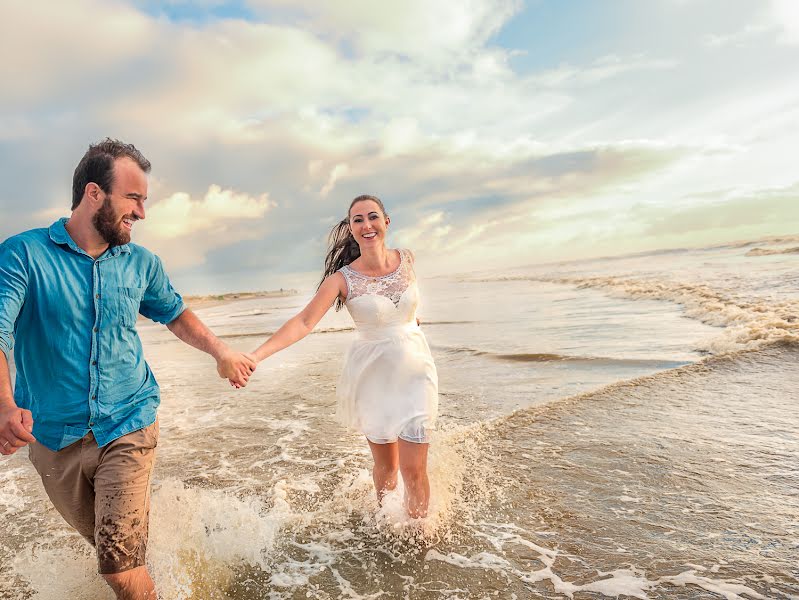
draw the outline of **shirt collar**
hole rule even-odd
[[[82,249],[80,249],[71,237],[65,227],[70,218],[65,217],[59,219],[50,226],[48,230],[50,239],[55,243],[69,246],[73,251],[85,253]],[[109,251],[113,256],[117,256],[121,253],[125,253],[130,254],[130,248],[128,243],[123,245],[112,247]]]

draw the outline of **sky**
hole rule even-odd
[[[420,270],[427,274],[464,273],[665,248],[702,246],[799,232],[799,3],[792,0],[527,0],[338,0],[141,1],[77,0],[58,2],[0,0],[0,239],[69,215],[71,174],[89,144],[108,136],[135,144],[153,164],[145,220],[135,225],[133,240],[159,254],[177,288],[189,294],[302,286],[321,273],[328,233],[356,195],[379,195],[391,216],[389,245],[414,249]]]

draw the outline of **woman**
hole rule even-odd
[[[434,427],[437,410],[437,374],[427,343],[416,318],[418,294],[411,251],[387,249],[385,239],[390,220],[381,201],[373,196],[359,196],[352,201],[347,217],[332,229],[323,278],[314,297],[302,311],[288,321],[253,353],[258,362],[305,337],[335,302],[337,310],[346,305],[356,325],[358,336],[348,352],[337,391],[338,403],[337,415],[344,425],[360,430],[366,435],[374,460],[373,477],[379,503],[388,491],[396,489],[397,471],[401,472],[406,492],[404,503],[409,516],[416,518],[427,516],[430,490],[427,474],[427,460],[430,432]]]

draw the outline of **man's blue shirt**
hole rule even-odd
[[[100,446],[153,423],[160,400],[158,384],[144,359],[142,344],[135,327],[138,314],[165,324],[176,318],[186,309],[180,295],[173,289],[158,257],[142,247],[132,244],[110,248],[95,260],[76,245],[65,228],[66,219],[61,219],[48,228],[34,229],[9,238],[0,245],[0,348],[8,359],[13,348],[17,371],[14,395],[17,406],[31,410],[34,421],[33,433],[39,442],[53,450],[58,450],[80,439],[91,430]]]

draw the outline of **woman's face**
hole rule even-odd
[[[361,248],[362,252],[366,248],[384,245],[387,227],[390,222],[389,218],[385,216],[377,203],[372,200],[363,200],[356,203],[351,207],[349,216],[350,228],[353,236]]]

